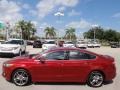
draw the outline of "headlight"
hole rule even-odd
[[[43,45],[43,48],[47,48],[47,46],[45,45]]]
[[[18,49],[20,47],[13,47],[14,50]]]
[[[14,65],[12,64],[8,64],[4,63],[3,66],[6,67],[10,67]]]

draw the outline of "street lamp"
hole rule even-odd
[[[60,21],[61,17],[65,16],[64,15],[64,13],[59,11],[58,12],[53,15],[57,17],[58,17],[59,23],[61,20]],[[58,32],[58,39],[59,37],[59,30]]]
[[[6,40],[9,40],[9,36],[10,24],[9,22],[6,22]]]
[[[95,28],[94,31],[94,43],[96,40],[96,33]],[[98,25],[94,24],[96,25],[92,25],[92,28],[94,28],[98,27]]]

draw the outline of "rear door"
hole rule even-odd
[[[78,50],[69,50],[68,53],[68,60],[64,60],[62,65],[62,69],[63,75],[62,73],[63,77],[63,81],[71,81],[69,82],[74,81],[72,82],[76,81],[75,82],[77,81],[80,82],[81,80],[81,82],[85,80],[86,76],[88,73],[90,69],[89,63],[90,61],[88,55],[87,57],[88,54],[81,52]]]

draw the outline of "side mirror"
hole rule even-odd
[[[39,59],[41,63],[45,63],[45,58],[44,57],[40,57]]]

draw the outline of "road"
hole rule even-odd
[[[97,88],[93,88],[86,85],[82,85],[78,83],[62,83],[64,84],[60,83],[41,83],[33,84],[28,86],[20,87],[15,85],[11,83],[6,81],[1,75],[2,71],[2,63],[6,61],[12,59],[10,58],[0,58],[0,90],[94,90],[92,89],[101,90],[119,90],[120,86],[120,48],[114,48],[106,47],[102,47],[100,48],[92,48],[88,49],[88,50],[101,54],[110,55],[114,57],[115,59],[115,61],[117,69],[117,75],[115,79],[114,78],[113,82],[102,86],[102,87]],[[28,46],[27,49],[27,51],[31,54],[40,52],[41,49],[34,49],[30,46]]]

